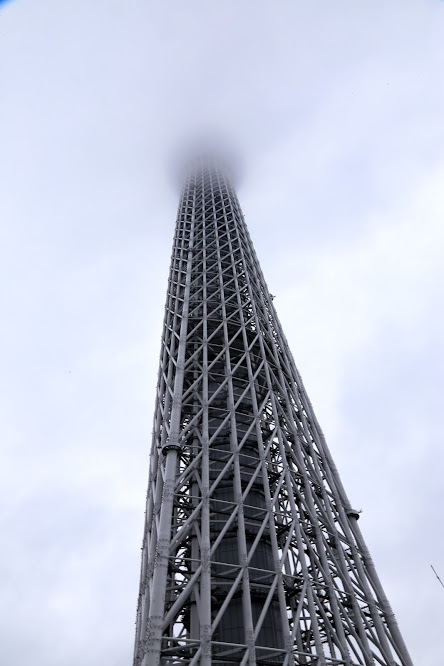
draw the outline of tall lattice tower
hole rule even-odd
[[[413,666],[358,526],[358,513],[349,503],[284,336],[256,256],[235,192],[224,169],[210,158],[197,158],[188,171],[179,206],[169,279],[159,368],[136,629],[134,666],[236,664],[283,664]]]

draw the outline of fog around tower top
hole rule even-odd
[[[242,159],[240,149],[236,144],[235,140],[222,130],[215,129],[211,131],[194,133],[188,138],[177,141],[177,145],[170,148],[169,168],[174,184],[180,189],[186,179],[191,173],[206,167],[215,168],[221,171],[236,188],[241,184],[245,164]]]

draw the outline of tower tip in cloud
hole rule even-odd
[[[174,182],[180,187],[188,175],[197,168],[201,168],[205,166],[216,168],[225,174],[233,184],[239,185],[243,169],[242,160],[233,140],[219,132],[201,132],[181,141],[171,153],[169,163]]]

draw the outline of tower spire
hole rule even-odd
[[[156,399],[133,666],[237,664],[241,666],[315,664],[319,666],[356,665],[413,666],[357,523],[360,514],[350,505],[288,347],[257,258],[235,192],[222,165],[209,158],[197,158],[187,172],[178,211],[167,294]]]

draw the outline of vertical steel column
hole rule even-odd
[[[147,630],[149,645],[141,666],[158,666],[160,659],[161,642],[165,607],[165,598],[170,552],[171,524],[174,499],[174,490],[177,468],[177,457],[180,450],[180,436],[182,397],[188,316],[188,311],[193,253],[194,220],[192,220],[186,266],[186,277],[180,333],[170,423],[170,435],[162,451],[166,458],[157,542],[157,546],[153,574],[152,591]]]

